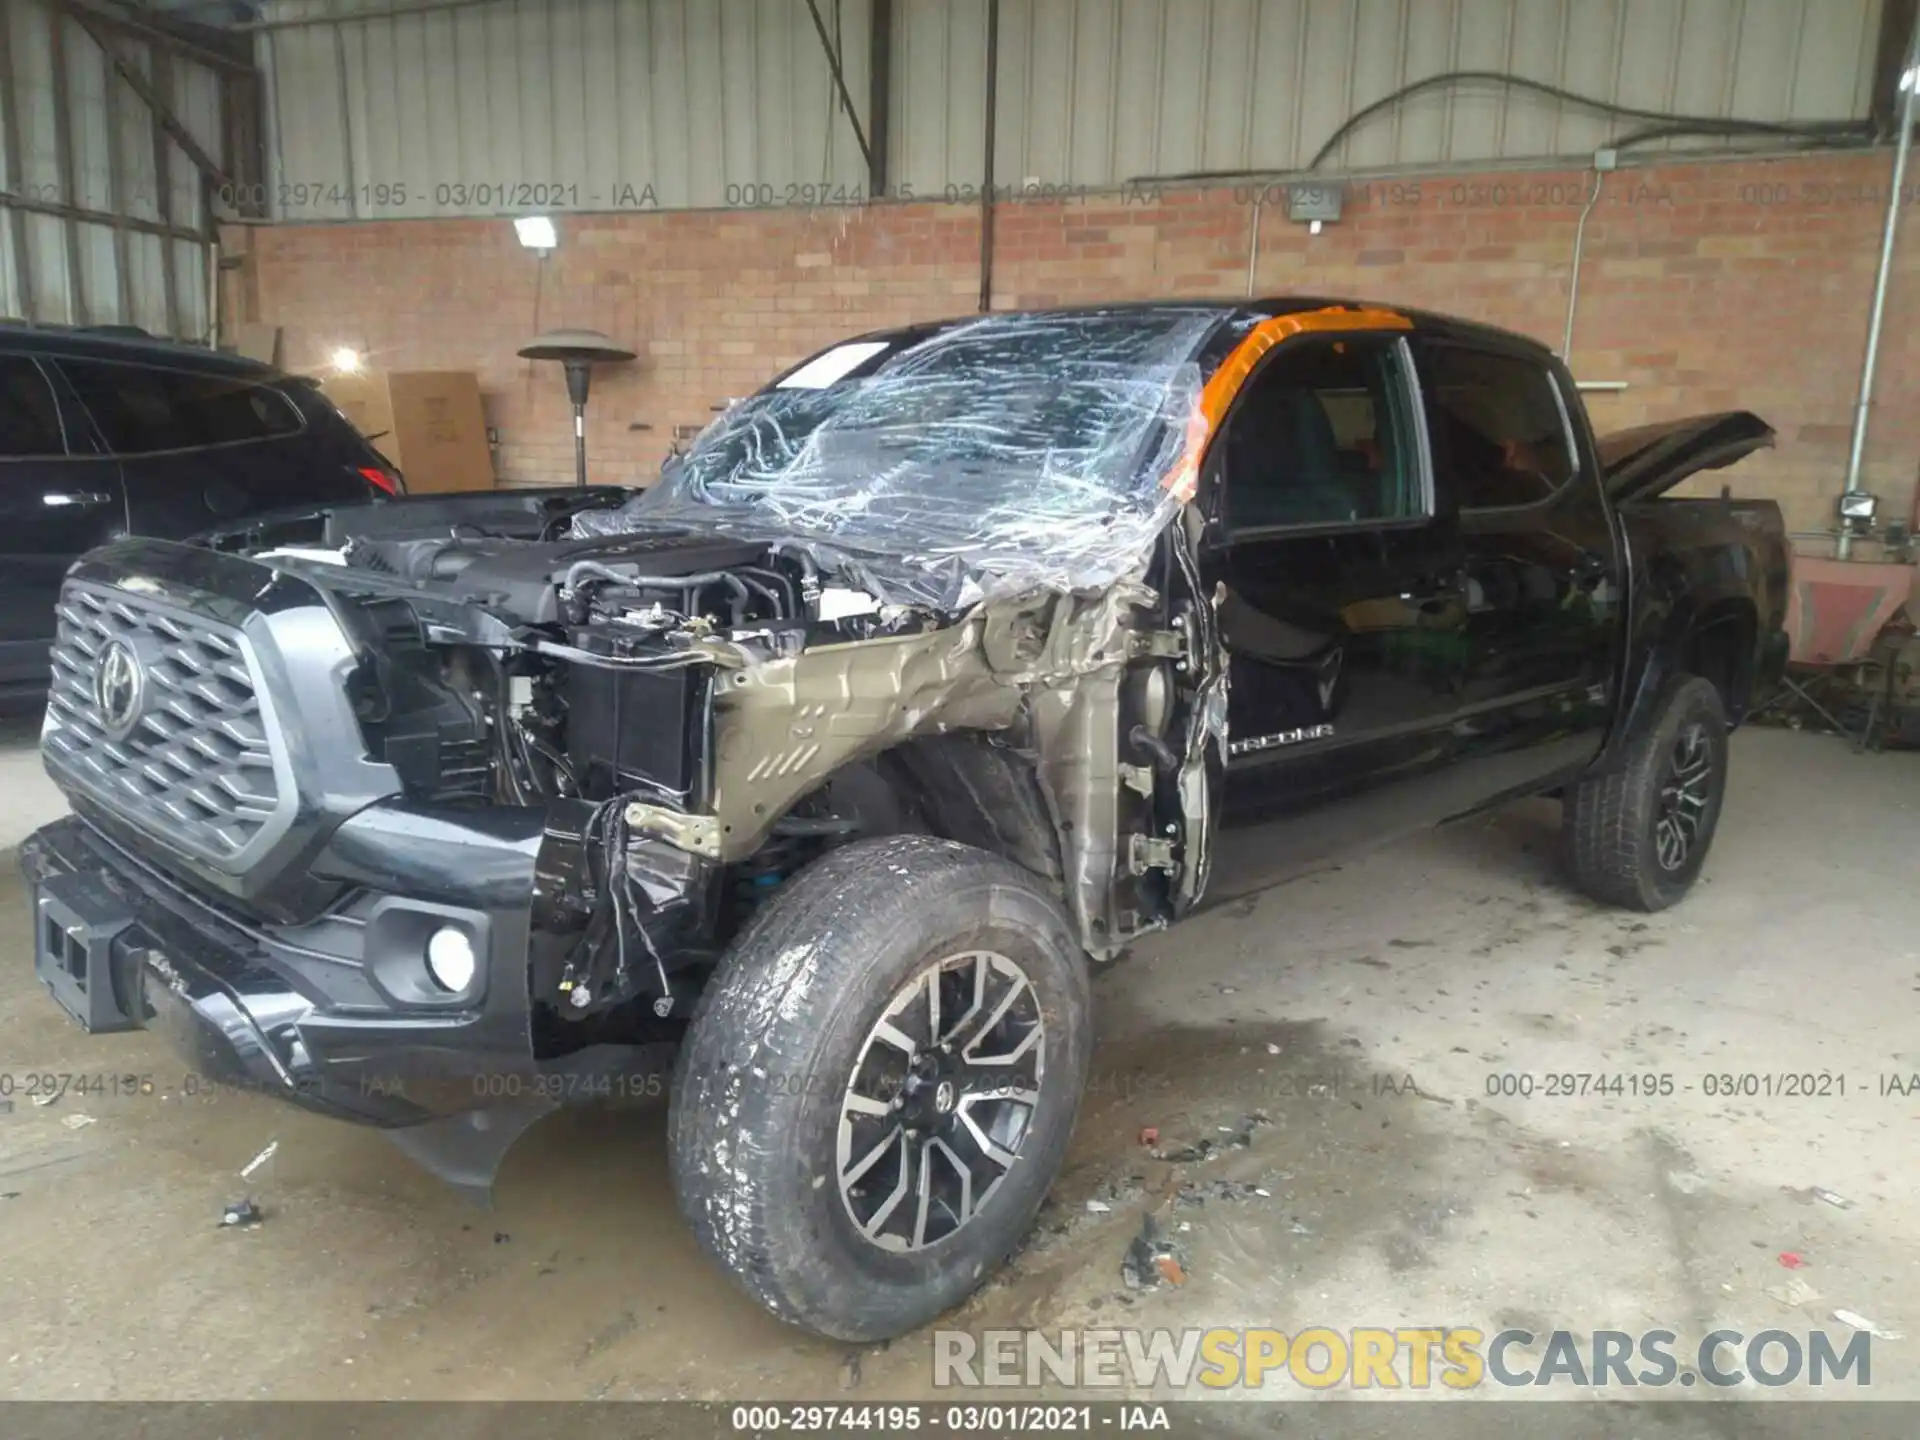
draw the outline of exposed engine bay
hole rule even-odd
[[[705,970],[783,881],[828,849],[862,837],[919,830],[996,850],[1057,880],[1086,950],[1103,959],[1187,909],[1205,886],[1209,781],[1224,720],[1224,682],[1210,608],[1200,602],[1189,540],[1176,525],[1133,579],[1086,594],[1050,592],[950,609],[886,602],[846,575],[831,550],[674,529],[576,535],[571,513],[605,508],[606,496],[551,494],[537,502],[420,503],[327,512],[212,540],[319,586],[361,657],[348,689],[372,759],[393,767],[411,800],[439,805],[545,807],[548,816],[535,902],[543,926],[579,935],[563,964],[529,977],[538,1051],[554,1055],[686,1017]]]
[[[862,837],[923,832],[1003,855],[1055,887],[1087,953],[1104,959],[1188,909],[1203,892],[1226,725],[1225,662],[1195,557],[1203,350],[1232,344],[1252,321],[1202,304],[956,321],[837,345],[727,410],[646,491],[596,489],[423,497],[256,522],[209,542],[294,573],[325,596],[358,659],[344,683],[370,760],[388,767],[416,805],[510,806],[545,817],[532,918],[539,934],[564,937],[530,959],[537,1051],[630,1040],[656,1019],[680,1020],[711,964],[785,880],[823,852]]]

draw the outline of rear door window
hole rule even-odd
[[[113,362],[63,360],[60,365],[111,450],[123,456],[258,441],[297,433],[302,427],[302,418],[289,400],[272,387],[232,377]]]
[[[1553,378],[1542,364],[1524,357],[1448,343],[1427,343],[1420,350],[1421,375],[1437,459],[1452,484],[1460,509],[1494,508],[1529,504],[1548,498],[1571,480],[1576,470],[1567,422]]]
[[[0,356],[0,459],[64,456],[66,447],[53,391],[47,377],[33,360],[24,356]]]

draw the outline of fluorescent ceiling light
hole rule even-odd
[[[357,373],[362,367],[362,358],[358,351],[350,347],[339,347],[332,351],[329,361],[331,368],[338,373],[343,374]]]

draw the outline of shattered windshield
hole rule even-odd
[[[597,534],[666,523],[694,523],[761,538],[797,540],[857,560],[888,589],[948,601],[1016,589],[1098,587],[1135,565],[1176,504],[1161,481],[1177,457],[1200,389],[1195,353],[1224,313],[1216,307],[1167,307],[988,317],[953,324],[926,337],[874,338],[831,347],[716,420],[652,490],[617,510],[579,518]]]

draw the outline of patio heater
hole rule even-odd
[[[573,409],[573,418],[577,488],[586,488],[587,478],[584,417],[594,365],[626,363],[636,359],[636,353],[618,344],[600,331],[568,329],[546,332],[518,350],[518,355],[525,359],[558,361],[564,367],[569,398]]]

